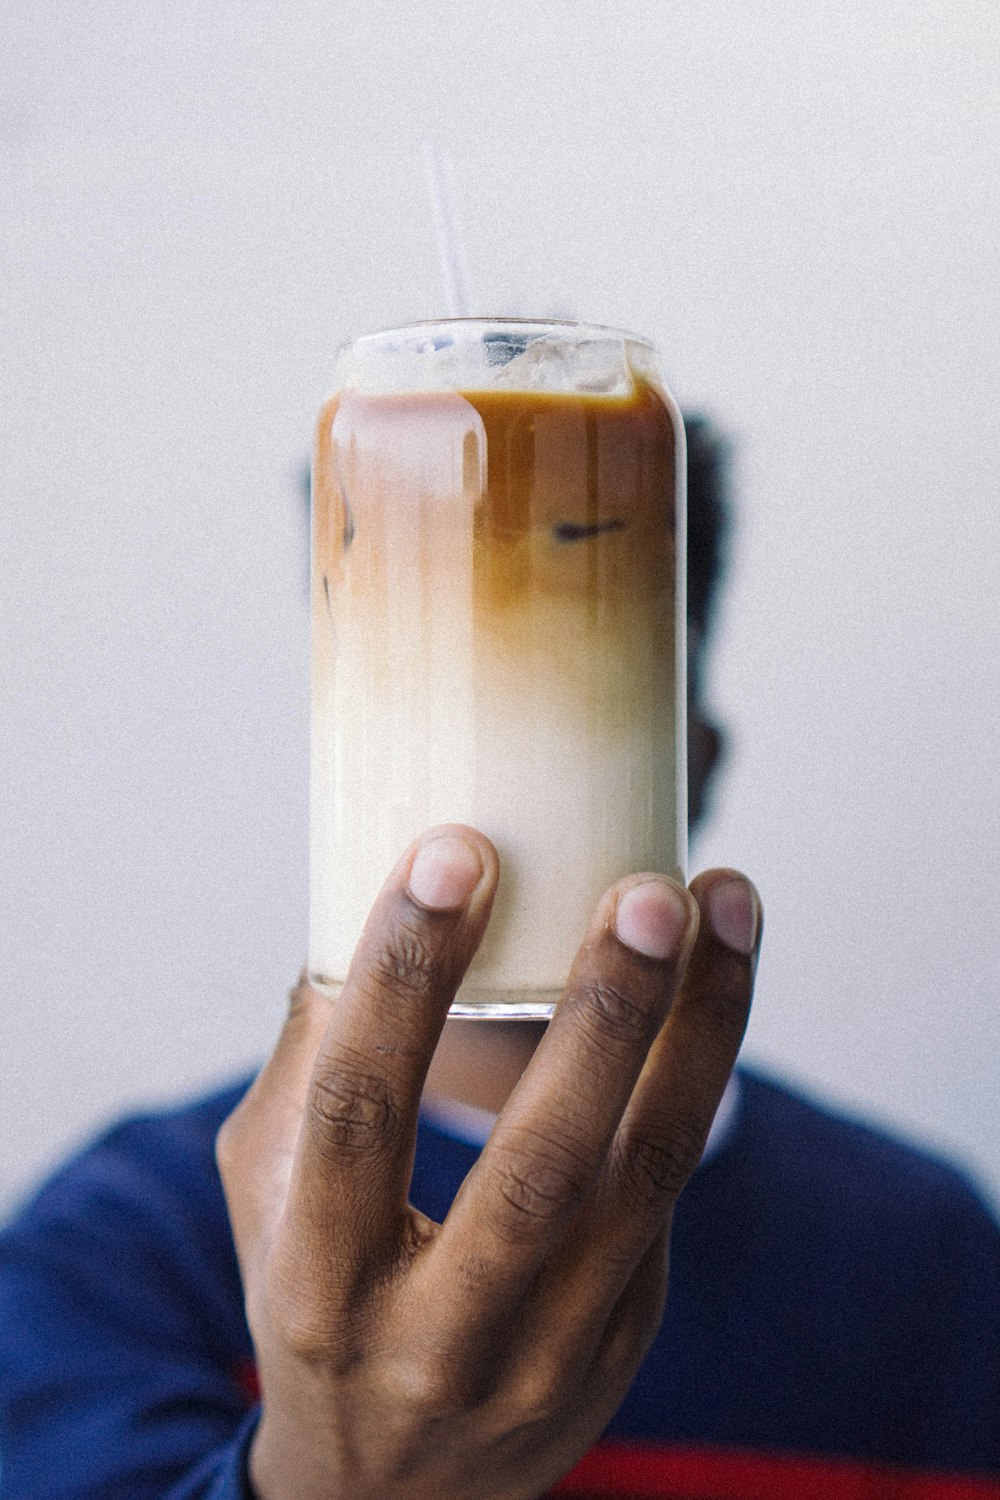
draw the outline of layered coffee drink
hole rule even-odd
[[[453,1013],[514,1017],[550,1015],[598,897],[616,878],[653,869],[683,878],[686,840],[683,427],[676,405],[659,382],[651,348],[630,336],[587,326],[461,320],[371,336],[342,350],[337,389],[318,419],[314,472],[310,975],[324,989],[341,985],[369,909],[388,872],[408,842],[434,823],[469,822],[494,840],[502,874],[489,928]]]

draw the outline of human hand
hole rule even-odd
[[[262,1415],[251,1453],[251,1478],[260,1500],[534,1500],[575,1464],[617,1410],[658,1327],[666,1293],[668,1238],[673,1205],[699,1157],[745,1029],[760,936],[760,908],[752,886],[733,870],[699,875],[688,891],[661,876],[631,876],[602,897],[549,1028],[441,1226],[407,1205],[421,1088],[451,1002],[485,930],[499,872],[495,848],[475,830],[450,825],[430,831],[401,858],[372,908],[342,992],[334,1004],[301,982],[275,1053],[219,1135],[218,1155],[240,1262],[262,1391]]]

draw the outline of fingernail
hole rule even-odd
[[[619,899],[615,915],[615,929],[621,942],[643,955],[655,959],[665,959],[677,951],[688,923],[688,910],[676,890],[665,880],[651,879],[629,888]]]
[[[467,902],[483,874],[483,866],[477,850],[464,839],[448,834],[430,840],[419,849],[411,865],[409,880],[409,891],[412,897],[422,905],[434,910],[456,910]]]
[[[730,879],[721,882],[712,889],[708,898],[708,909],[712,929],[721,942],[738,952],[748,955],[752,953],[756,944],[759,922],[759,901],[753,888],[744,880]]]

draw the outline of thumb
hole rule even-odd
[[[254,1246],[268,1242],[284,1206],[315,1058],[330,1019],[330,1001],[310,984],[304,970],[290,994],[288,1014],[273,1052],[239,1105],[224,1121],[216,1139],[216,1154],[241,1265]]]

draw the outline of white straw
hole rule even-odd
[[[471,306],[467,270],[453,205],[451,190],[451,155],[427,141],[424,145],[424,154],[436,225],[443,277],[450,317],[469,317]]]

